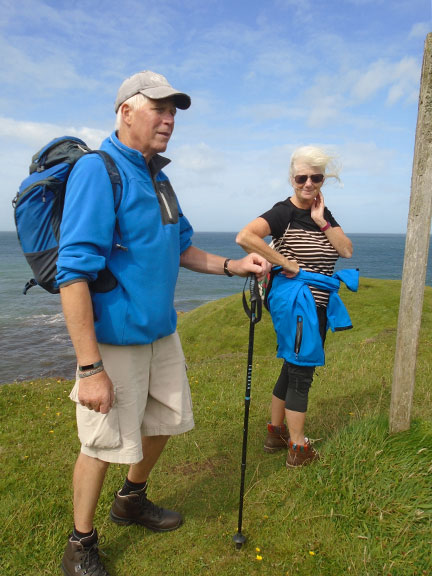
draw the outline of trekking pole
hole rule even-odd
[[[246,382],[245,405],[243,435],[242,458],[241,469],[240,495],[238,521],[238,531],[233,537],[237,549],[240,549],[247,539],[242,533],[243,504],[247,448],[248,424],[250,401],[251,388],[252,366],[254,338],[254,325],[260,321],[262,312],[262,306],[261,297],[259,293],[258,282],[255,276],[251,274],[250,281],[250,309],[248,306],[246,300],[245,290],[243,290],[243,306],[247,315],[250,319],[249,332],[249,337],[248,360]]]

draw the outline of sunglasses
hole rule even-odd
[[[311,175],[298,175],[294,176],[294,179],[297,184],[305,184],[309,178],[311,179],[312,183],[317,184],[323,182],[324,178],[324,174],[313,174]]]

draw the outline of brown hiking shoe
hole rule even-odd
[[[98,540],[94,541],[94,537],[84,538],[78,541],[74,541],[70,536],[61,564],[62,571],[67,576],[110,576],[102,564],[99,557]],[[91,539],[93,542],[86,546],[86,541]]]
[[[182,523],[182,516],[178,513],[174,511],[162,508],[152,503],[147,497],[146,488],[126,495],[122,495],[118,492],[114,494],[115,499],[110,512],[110,517],[112,521],[118,524],[129,525],[135,523],[146,527],[154,531],[163,532],[177,529]]]
[[[288,445],[289,440],[288,431],[286,425],[276,426],[269,423],[267,425],[267,430],[268,430],[264,445],[264,451],[269,453],[273,453],[282,449],[286,449]]]
[[[294,444],[290,439],[288,445],[288,451],[286,463],[287,468],[302,466],[310,463],[315,460],[319,460],[319,454],[311,445],[309,440],[305,437],[306,443],[303,445]]]

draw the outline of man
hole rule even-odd
[[[252,273],[262,278],[268,269],[267,261],[254,253],[237,261],[204,252],[192,245],[193,230],[183,213],[168,179],[161,170],[169,161],[158,154],[165,151],[173,131],[176,110],[189,108],[191,101],[188,95],[174,89],[163,76],[145,70],[125,80],[119,90],[115,104],[117,116],[116,131],[103,142],[101,149],[109,153],[115,162],[122,178],[122,197],[116,212],[111,185],[104,163],[98,155],[84,156],[75,166],[69,178],[62,223],[57,275],[66,322],[76,354],[78,366],[76,383],[70,397],[76,402],[78,432],[82,446],[74,469],[74,528],[63,556],[62,569],[67,576],[108,576],[99,558],[97,533],[92,522],[107,468],[111,462],[130,464],[124,485],[116,495],[110,513],[111,520],[120,524],[136,523],[156,531],[175,530],[183,522],[180,513],[158,507],[147,498],[147,480],[170,435],[184,433],[194,427],[189,387],[186,376],[184,357],[176,330],[176,313],[173,304],[179,265],[198,272],[245,276]]]

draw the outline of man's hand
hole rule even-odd
[[[243,277],[254,274],[260,282],[271,271],[271,264],[263,257],[255,253],[251,253],[240,260],[229,260],[229,271],[234,274]]]
[[[79,384],[78,399],[81,405],[85,406],[89,409],[106,415],[110,410],[114,402],[114,390],[112,382],[105,370],[89,377],[80,379]]]
[[[94,318],[92,302],[87,282],[83,281],[79,281],[60,288],[64,315],[70,336],[75,349],[78,365],[88,365],[100,358],[100,354],[94,328]],[[80,404],[90,409],[104,414],[108,413],[114,403],[114,392],[113,385],[107,373],[103,371],[80,379],[78,397]]]

